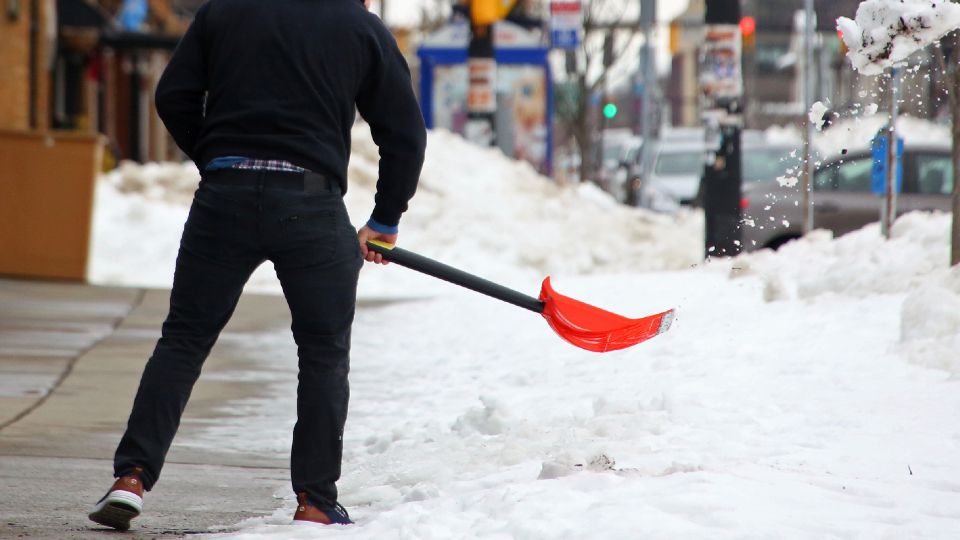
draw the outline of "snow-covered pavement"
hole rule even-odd
[[[488,539],[956,538],[960,527],[960,297],[960,269],[948,269],[948,216],[913,214],[896,221],[891,242],[882,241],[876,224],[836,240],[821,232],[782,249],[703,264],[697,261],[700,222],[696,214],[671,218],[616,208],[593,191],[547,186],[501,159],[433,134],[435,168],[425,169],[425,184],[404,224],[403,244],[534,295],[546,273],[562,293],[632,317],[676,306],[679,315],[670,332],[629,350],[600,355],[579,350],[560,340],[538,316],[395,266],[364,268],[361,295],[414,299],[359,311],[354,333],[351,407],[346,431],[341,500],[358,524],[348,527],[290,526],[294,503],[288,485],[277,485],[278,512],[243,522],[237,532],[211,538],[262,540],[325,538]],[[131,283],[145,276],[125,269],[155,267],[160,281],[185,210],[182,200],[134,189],[122,194],[115,176],[102,184],[93,265],[102,282]],[[286,455],[294,417],[295,349],[287,333],[254,337],[276,347],[276,361],[233,377],[264,380],[273,398],[224,405],[241,416],[180,444]],[[483,190],[454,182],[447,191],[440,182],[444,154],[477,165],[470,182],[490,182]],[[367,164],[362,138],[351,170],[360,188],[347,197],[369,197],[362,171]],[[271,291],[267,273],[256,289]],[[521,184],[510,192],[500,176]],[[144,230],[151,231],[151,248],[143,247]],[[469,228],[454,229],[465,214]],[[629,234],[627,244],[610,231]]]
[[[641,314],[675,303],[681,312],[672,331],[631,350],[601,356],[580,351],[557,339],[540,319],[525,312],[456,290],[442,298],[362,312],[357,323],[342,498],[359,525],[336,530],[288,525],[293,505],[285,486],[277,486],[287,503],[272,518],[251,520],[231,539],[370,538],[953,538],[960,527],[960,383],[951,372],[913,365],[901,340],[901,309],[906,295],[826,293],[807,300],[764,301],[765,280],[757,275],[730,279],[727,263],[713,267],[683,272],[597,276],[562,280],[556,285],[574,295],[629,314]],[[247,450],[286,449],[294,406],[295,371],[275,384],[277,400],[262,403],[231,430],[213,433],[205,444]]]

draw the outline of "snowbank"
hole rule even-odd
[[[866,0],[860,3],[854,20],[844,17],[837,19],[837,25],[849,50],[848,55],[854,67],[866,75],[878,75],[886,68],[896,65],[918,50],[936,41],[944,35],[960,27],[960,5],[943,0]]]
[[[401,224],[400,242],[404,247],[515,286],[536,287],[546,274],[575,274],[620,270],[660,270],[685,268],[699,262],[702,242],[702,216],[693,212],[667,216],[621,206],[590,185],[558,186],[524,163],[508,159],[497,150],[479,148],[448,132],[431,132],[420,188]],[[193,164],[139,164],[125,163],[99,180],[89,276],[94,283],[169,287],[180,233],[199,175]],[[354,148],[349,168],[349,188],[345,200],[353,223],[361,225],[371,212],[377,174],[378,153],[367,128],[359,127],[353,130]],[[433,282],[411,275],[411,271],[388,266],[371,277],[364,270],[360,293],[382,297],[403,289],[408,295],[437,285]],[[257,270],[248,285],[249,290],[280,292],[269,264]]]
[[[949,268],[950,231],[952,216],[947,214],[914,212],[895,220],[890,241],[884,240],[876,223],[835,239],[829,231],[817,230],[808,236],[785,245],[777,252],[763,250],[739,256],[729,263],[732,278],[757,277],[761,279],[764,300],[768,302],[815,299],[835,295],[862,298],[884,295],[902,295],[904,299],[900,311],[900,352],[912,363],[960,374],[960,308],[960,267]]]
[[[900,336],[903,347],[903,352],[912,362],[929,367],[947,370],[955,375],[960,375],[960,330],[960,265],[949,270],[943,270],[934,274],[926,283],[912,291],[904,301],[901,312],[901,329]]]
[[[831,293],[863,297],[878,294],[904,293],[927,282],[932,274],[949,266],[949,246],[950,216],[940,213],[931,214],[918,212],[904,215],[895,221],[890,241],[884,240],[876,223],[835,239],[829,231],[817,230],[808,236],[785,245],[778,251],[762,250],[740,256],[733,260],[734,275],[761,275],[764,280],[764,296],[767,301],[811,298]]]

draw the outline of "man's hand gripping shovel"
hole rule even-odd
[[[368,249],[381,254],[384,259],[397,264],[541,314],[560,337],[578,347],[595,352],[607,352],[626,348],[642,342],[668,330],[676,313],[672,309],[661,313],[635,319],[624,317],[557,293],[551,286],[549,276],[544,279],[539,298],[534,298],[431,259],[377,240],[369,240],[365,243]]]

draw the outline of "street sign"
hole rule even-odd
[[[871,189],[874,194],[883,195],[887,194],[888,160],[888,145],[889,137],[884,129],[873,140],[871,145],[873,165],[871,172]],[[896,173],[896,184],[895,189],[898,194],[902,191],[903,155],[904,141],[902,137],[897,137],[897,150],[895,159],[897,168]]]
[[[580,46],[580,33],[582,26],[582,6],[580,0],[554,0],[550,4],[551,40],[552,48],[559,49],[574,49]]]

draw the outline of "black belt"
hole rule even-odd
[[[295,172],[289,171],[275,171],[264,169],[233,169],[229,168],[203,172],[201,181],[216,184],[237,186],[275,188],[297,190],[306,193],[332,192],[341,193],[340,183],[323,175],[312,171]]]

